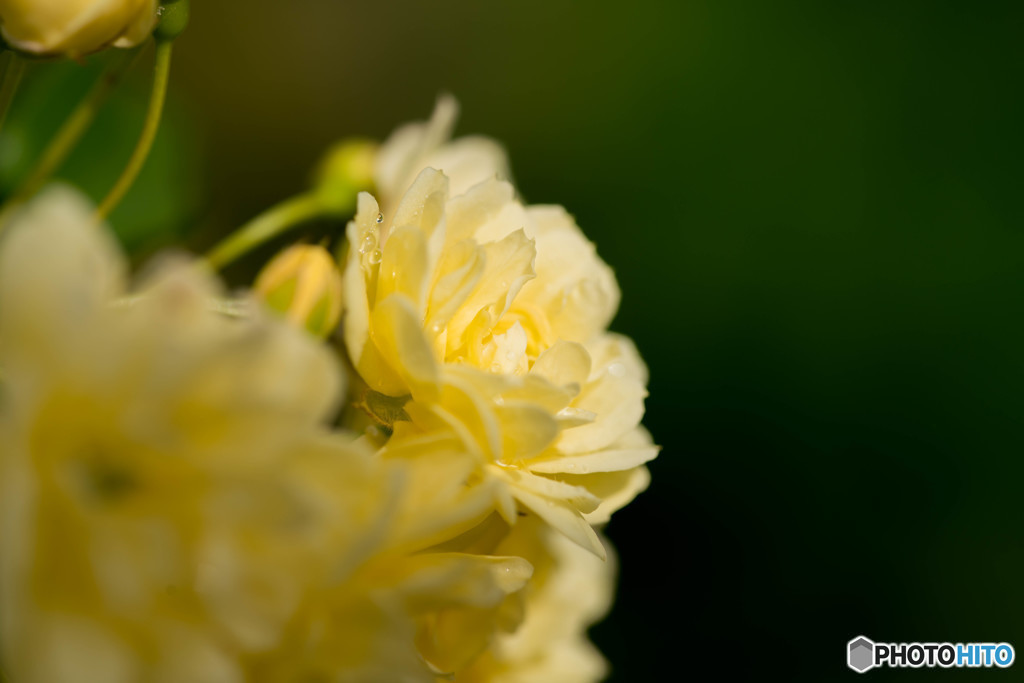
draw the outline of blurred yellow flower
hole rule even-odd
[[[311,552],[301,536],[281,533],[301,501],[294,500],[280,475],[287,458],[303,448],[335,406],[340,388],[331,356],[301,332],[263,318],[257,310],[246,320],[230,320],[209,310],[218,288],[194,267],[177,262],[160,267],[128,298],[124,283],[125,264],[107,233],[92,223],[92,209],[70,190],[55,189],[35,201],[6,229],[0,251],[0,361],[4,374],[4,440],[0,462],[0,591],[3,661],[17,681],[238,680],[234,651],[272,642],[296,606]]]
[[[489,618],[508,596],[522,589],[532,572],[530,563],[519,557],[428,551],[439,530],[454,522],[460,530],[477,522],[476,506],[467,506],[450,482],[437,482],[427,467],[409,471],[407,462],[390,463],[371,457],[339,459],[337,452],[326,450],[317,457],[307,457],[292,471],[301,470],[301,476],[291,480],[321,519],[317,536],[323,536],[327,571],[309,589],[275,647],[246,656],[246,680],[262,683],[288,683],[299,680],[387,681],[431,682],[440,671],[431,660],[448,661],[469,644],[471,658],[479,654],[490,640],[488,634],[497,629],[496,618]],[[456,629],[438,622],[443,617],[456,620]]]
[[[435,613],[486,612],[523,586],[532,569],[523,559],[426,551],[434,544],[474,526],[489,512],[491,492],[456,480],[438,481],[433,464],[464,460],[464,453],[432,449],[433,459],[383,461],[345,435],[327,433],[322,425],[338,404],[340,371],[326,347],[250,305],[239,318],[213,311],[220,291],[196,264],[164,263],[130,293],[125,284],[125,264],[105,229],[92,224],[92,208],[69,190],[54,189],[22,209],[0,240],[0,365],[3,369],[4,397],[0,417],[0,659],[18,683],[173,681],[288,681],[319,674],[335,680],[431,680],[434,674],[419,649],[436,641]],[[441,658],[448,646],[429,651]]]
[[[157,0],[0,0],[0,29],[4,38],[12,47],[25,52],[42,55],[64,54],[73,57],[78,57],[112,45],[118,47],[129,47],[139,44],[149,36],[157,21]]]
[[[524,619],[520,625],[509,633],[499,633],[487,651],[457,676],[459,683],[595,683],[607,676],[608,668],[604,659],[587,637],[587,629],[606,615],[612,601],[616,571],[614,555],[606,563],[532,520],[523,520],[500,544],[494,552],[513,554],[528,559],[534,566],[534,577],[522,594]]]
[[[592,527],[646,486],[648,473],[641,466],[658,452],[639,425],[646,391],[647,371],[629,339],[604,332],[618,305],[619,291],[613,274],[565,211],[557,207],[526,207],[516,200],[511,185],[495,179],[479,183],[460,196],[450,197],[445,174],[425,168],[390,216],[384,216],[372,196],[360,194],[356,217],[348,226],[349,253],[345,271],[344,338],[355,368],[372,393],[411,398],[403,409],[412,422],[397,422],[387,451],[405,440],[447,431],[478,459],[480,481],[498,481],[496,507],[510,524],[517,518],[516,500],[582,545],[602,556],[603,548]]]

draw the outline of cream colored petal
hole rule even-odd
[[[393,132],[380,148],[375,164],[375,185],[387,200],[397,200],[405,191],[419,172],[429,164],[424,163],[425,157],[450,138],[458,113],[458,103],[452,96],[441,96],[429,122],[418,122],[405,125]]]
[[[556,386],[574,386],[578,389],[583,386],[590,374],[591,360],[589,353],[581,344],[560,340],[541,354],[531,369],[531,373],[543,377]]]
[[[500,221],[503,215],[514,203],[514,189],[510,183],[494,180],[487,180],[474,186],[463,194],[456,194],[450,199],[446,208],[449,244],[468,238],[474,238],[480,241],[495,241],[501,239],[513,231],[523,226],[521,220],[517,225],[514,219],[510,221]],[[503,227],[496,230],[484,230],[485,234],[481,235],[481,229],[495,222],[500,222]],[[519,209],[514,215],[526,216]]]
[[[504,468],[496,465],[492,467],[492,474],[497,477],[507,482],[515,488],[515,495],[524,490],[534,494],[557,501],[568,503],[572,508],[581,512],[590,512],[597,508],[601,500],[584,487],[577,485],[570,484],[540,475],[535,475],[519,469]]]
[[[427,553],[404,558],[393,570],[397,576],[387,583],[399,583],[408,608],[412,613],[421,613],[454,606],[493,606],[508,594],[521,589],[533,574],[532,565],[524,559],[516,557],[482,556],[458,553]]]
[[[430,398],[437,395],[439,379],[439,369],[422,328],[422,321],[412,303],[402,295],[393,295],[378,303],[371,315],[371,333],[375,344],[383,356],[406,384],[415,398]]]
[[[361,253],[359,246],[365,235],[374,235],[375,242],[378,231],[377,218],[379,214],[377,201],[367,193],[359,193],[357,201],[358,208],[355,219],[347,225],[348,248],[343,279],[344,312],[342,322],[343,337],[351,359],[357,371],[371,389],[389,396],[397,396],[409,393],[408,385],[392,365],[398,363],[392,358],[386,358],[371,338],[371,311],[375,305],[377,269],[370,261],[369,254]]]
[[[558,411],[554,416],[563,430],[581,426],[594,422],[597,418],[596,414],[590,411],[572,407],[567,407]]]
[[[521,297],[517,297],[510,308],[506,313],[503,320],[515,320],[527,331],[529,340],[527,351],[531,358],[536,359],[546,350],[559,341],[554,335],[546,313],[535,306],[525,304]]]
[[[388,239],[379,268],[376,301],[382,301],[394,294],[399,294],[409,301],[421,320],[425,313],[426,289],[429,275],[428,268],[427,236],[417,227],[407,226],[398,228],[392,232]]]
[[[523,289],[523,302],[546,311],[555,336],[572,341],[585,342],[606,328],[618,308],[620,293],[613,272],[597,255],[594,245],[586,239],[569,214],[562,207],[544,206],[533,206],[526,208],[531,234],[536,239],[538,256],[536,266],[538,277]]]
[[[109,304],[124,293],[126,265],[117,245],[104,227],[95,224],[92,207],[81,194],[65,186],[53,186],[12,216],[0,244],[0,353],[25,353],[35,356],[67,360],[80,354],[75,347],[88,341],[82,337],[103,315]]]
[[[514,487],[513,494],[520,502],[535,513],[542,519],[575,543],[602,559],[607,558],[607,553],[596,532],[577,510],[568,503],[539,495],[520,487]]]
[[[449,371],[445,377],[440,401],[442,405],[461,420],[471,431],[486,455],[494,459],[501,451],[501,434],[500,425],[491,402],[487,401],[471,383]]]
[[[647,429],[642,425],[638,425],[635,429],[628,432],[617,440],[611,447],[615,449],[633,449],[650,447],[654,445],[653,438]],[[659,450],[662,447],[658,446]]]
[[[525,376],[514,378],[520,381],[514,384],[502,387],[495,392],[503,401],[512,401],[517,400],[533,403],[556,415],[567,407],[576,393],[565,388],[556,386],[540,376],[530,374]]]
[[[594,422],[564,431],[557,444],[559,449],[568,454],[580,454],[605,448],[638,425],[644,413],[644,399],[648,393],[640,383],[629,377],[619,377],[607,373],[588,383],[573,403],[573,407],[589,411],[597,416]]]
[[[413,402],[406,405],[406,410],[415,424],[431,425],[435,428],[440,424],[449,426],[465,445],[488,462],[493,461],[501,453],[501,433],[494,406],[464,373],[456,372],[457,367],[444,367],[440,396],[435,401]],[[483,375],[478,370],[473,373]]]
[[[424,168],[402,198],[393,216],[384,216],[393,229],[410,226],[420,229],[429,240],[442,225],[445,205],[448,197],[448,179],[440,172],[431,168]],[[386,236],[383,240],[386,249]]]
[[[498,496],[495,508],[502,520],[510,526],[514,525],[517,521],[518,517],[517,515],[518,511],[515,499],[509,489],[505,487],[501,487],[498,492]]]
[[[526,209],[522,203],[514,198],[506,199],[511,191],[511,185],[497,181],[491,181],[472,188],[464,197],[480,193],[479,203],[487,203],[480,207],[471,225],[467,224],[464,229],[471,230],[472,237],[481,243],[499,241],[517,230],[525,230],[527,238],[534,239],[534,227]],[[486,188],[491,184],[491,189]]]
[[[441,146],[435,151],[424,158],[423,165],[441,170],[451,179],[451,196],[464,194],[478,183],[495,178],[506,180],[511,176],[505,149],[493,139],[481,136],[467,136],[459,138]]]
[[[615,376],[632,378],[642,385],[646,386],[649,380],[648,368],[642,359],[633,341],[624,335],[609,332],[601,335],[587,344],[587,348],[593,359],[591,375],[592,379],[606,372]]]
[[[562,473],[581,474],[626,470],[647,463],[656,457],[661,448],[654,446],[644,448],[632,449],[609,449],[582,455],[556,457],[530,462],[526,467],[532,472],[554,474]]]
[[[588,522],[595,525],[607,523],[613,513],[629,503],[650,485],[650,473],[646,467],[641,466],[630,470],[582,475],[560,475],[566,482],[585,487],[602,500],[601,504],[593,511],[584,515]]]
[[[542,451],[557,438],[559,431],[558,423],[548,411],[531,403],[521,402],[505,402],[494,409],[500,425],[502,436],[502,461],[511,464],[530,459]]]
[[[432,440],[428,437],[414,440],[406,444],[388,445],[381,454],[401,473],[405,483],[400,501],[401,509],[398,523],[401,533],[400,547],[412,552],[452,539],[477,525],[493,510],[496,495],[495,488],[489,481],[473,485],[468,483],[479,468],[479,461],[465,452],[449,438]]]
[[[363,269],[362,259],[363,255],[359,250],[363,235],[371,229],[379,212],[377,202],[366,192],[358,194],[356,218],[348,223],[346,233],[348,248],[343,278],[344,313],[343,324],[343,336],[351,358],[358,364],[369,341],[369,321],[370,309],[367,287],[367,276]]]
[[[471,240],[463,240],[446,249],[441,258],[436,274],[436,279],[431,289],[426,324],[428,331],[441,331],[477,285],[484,272],[486,259],[482,249]]]
[[[522,378],[496,374],[484,371],[468,364],[455,363],[445,365],[446,377],[459,378],[465,386],[469,386],[485,400],[500,403],[497,398],[513,387],[518,386]]]
[[[491,341],[478,352],[480,359],[480,367],[487,368],[489,372],[504,375],[522,375],[527,373],[529,369],[529,359],[526,354],[528,343],[528,339],[525,331],[517,321],[503,332],[498,332],[496,328],[492,328]]]

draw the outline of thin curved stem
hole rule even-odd
[[[330,213],[315,192],[310,192],[286,200],[267,210],[247,223],[213,247],[206,255],[206,261],[215,269],[219,269],[232,262],[247,252],[275,237],[296,225]]]
[[[115,184],[97,210],[98,217],[104,218],[117,206],[133,184],[149,155],[161,121],[165,101],[170,70],[173,42],[158,40],[156,44],[156,50],[154,70],[154,80],[144,126],[128,164]]]
[[[9,201],[11,205],[18,204],[35,194],[42,186],[61,166],[93,121],[103,104],[141,54],[140,49],[122,59],[111,64],[76,107],[52,139],[35,165],[13,193]]]
[[[25,60],[20,57],[17,52],[11,51],[10,56],[3,78],[2,86],[0,84],[0,130],[2,128],[8,112],[24,73],[26,64]]]

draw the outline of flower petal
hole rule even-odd
[[[371,332],[375,343],[385,357],[399,365],[392,368],[406,384],[414,398],[436,396],[438,391],[439,369],[421,326],[421,321],[411,302],[402,295],[393,295],[377,304],[371,315]]]
[[[660,450],[656,445],[643,448],[631,449],[608,449],[582,455],[557,457],[528,463],[527,467],[531,472],[555,474],[559,473],[582,474],[627,470],[646,463],[654,459]]]
[[[582,386],[590,375],[591,365],[591,358],[585,347],[577,343],[559,340],[540,355],[531,369],[531,373],[543,377],[553,384],[564,387],[574,385],[578,388]]]
[[[607,558],[607,553],[599,537],[592,527],[579,512],[563,501],[558,501],[518,488],[513,493],[520,502],[535,513],[542,519],[581,547],[593,553],[602,560]]]

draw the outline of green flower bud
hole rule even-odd
[[[159,11],[160,19],[153,33],[156,39],[162,41],[174,41],[185,29],[189,23],[190,9],[189,0],[165,0],[161,4]]]
[[[322,204],[338,214],[347,213],[354,208],[356,195],[361,191],[371,189],[373,182],[373,175],[378,145],[373,141],[358,139],[341,141],[331,147],[322,159],[315,175],[316,190]]]
[[[342,304],[342,278],[339,269],[327,250],[318,245],[293,245],[276,256],[261,270],[253,289],[269,308],[282,314],[295,325],[304,328],[319,338],[327,337],[338,325]]]

